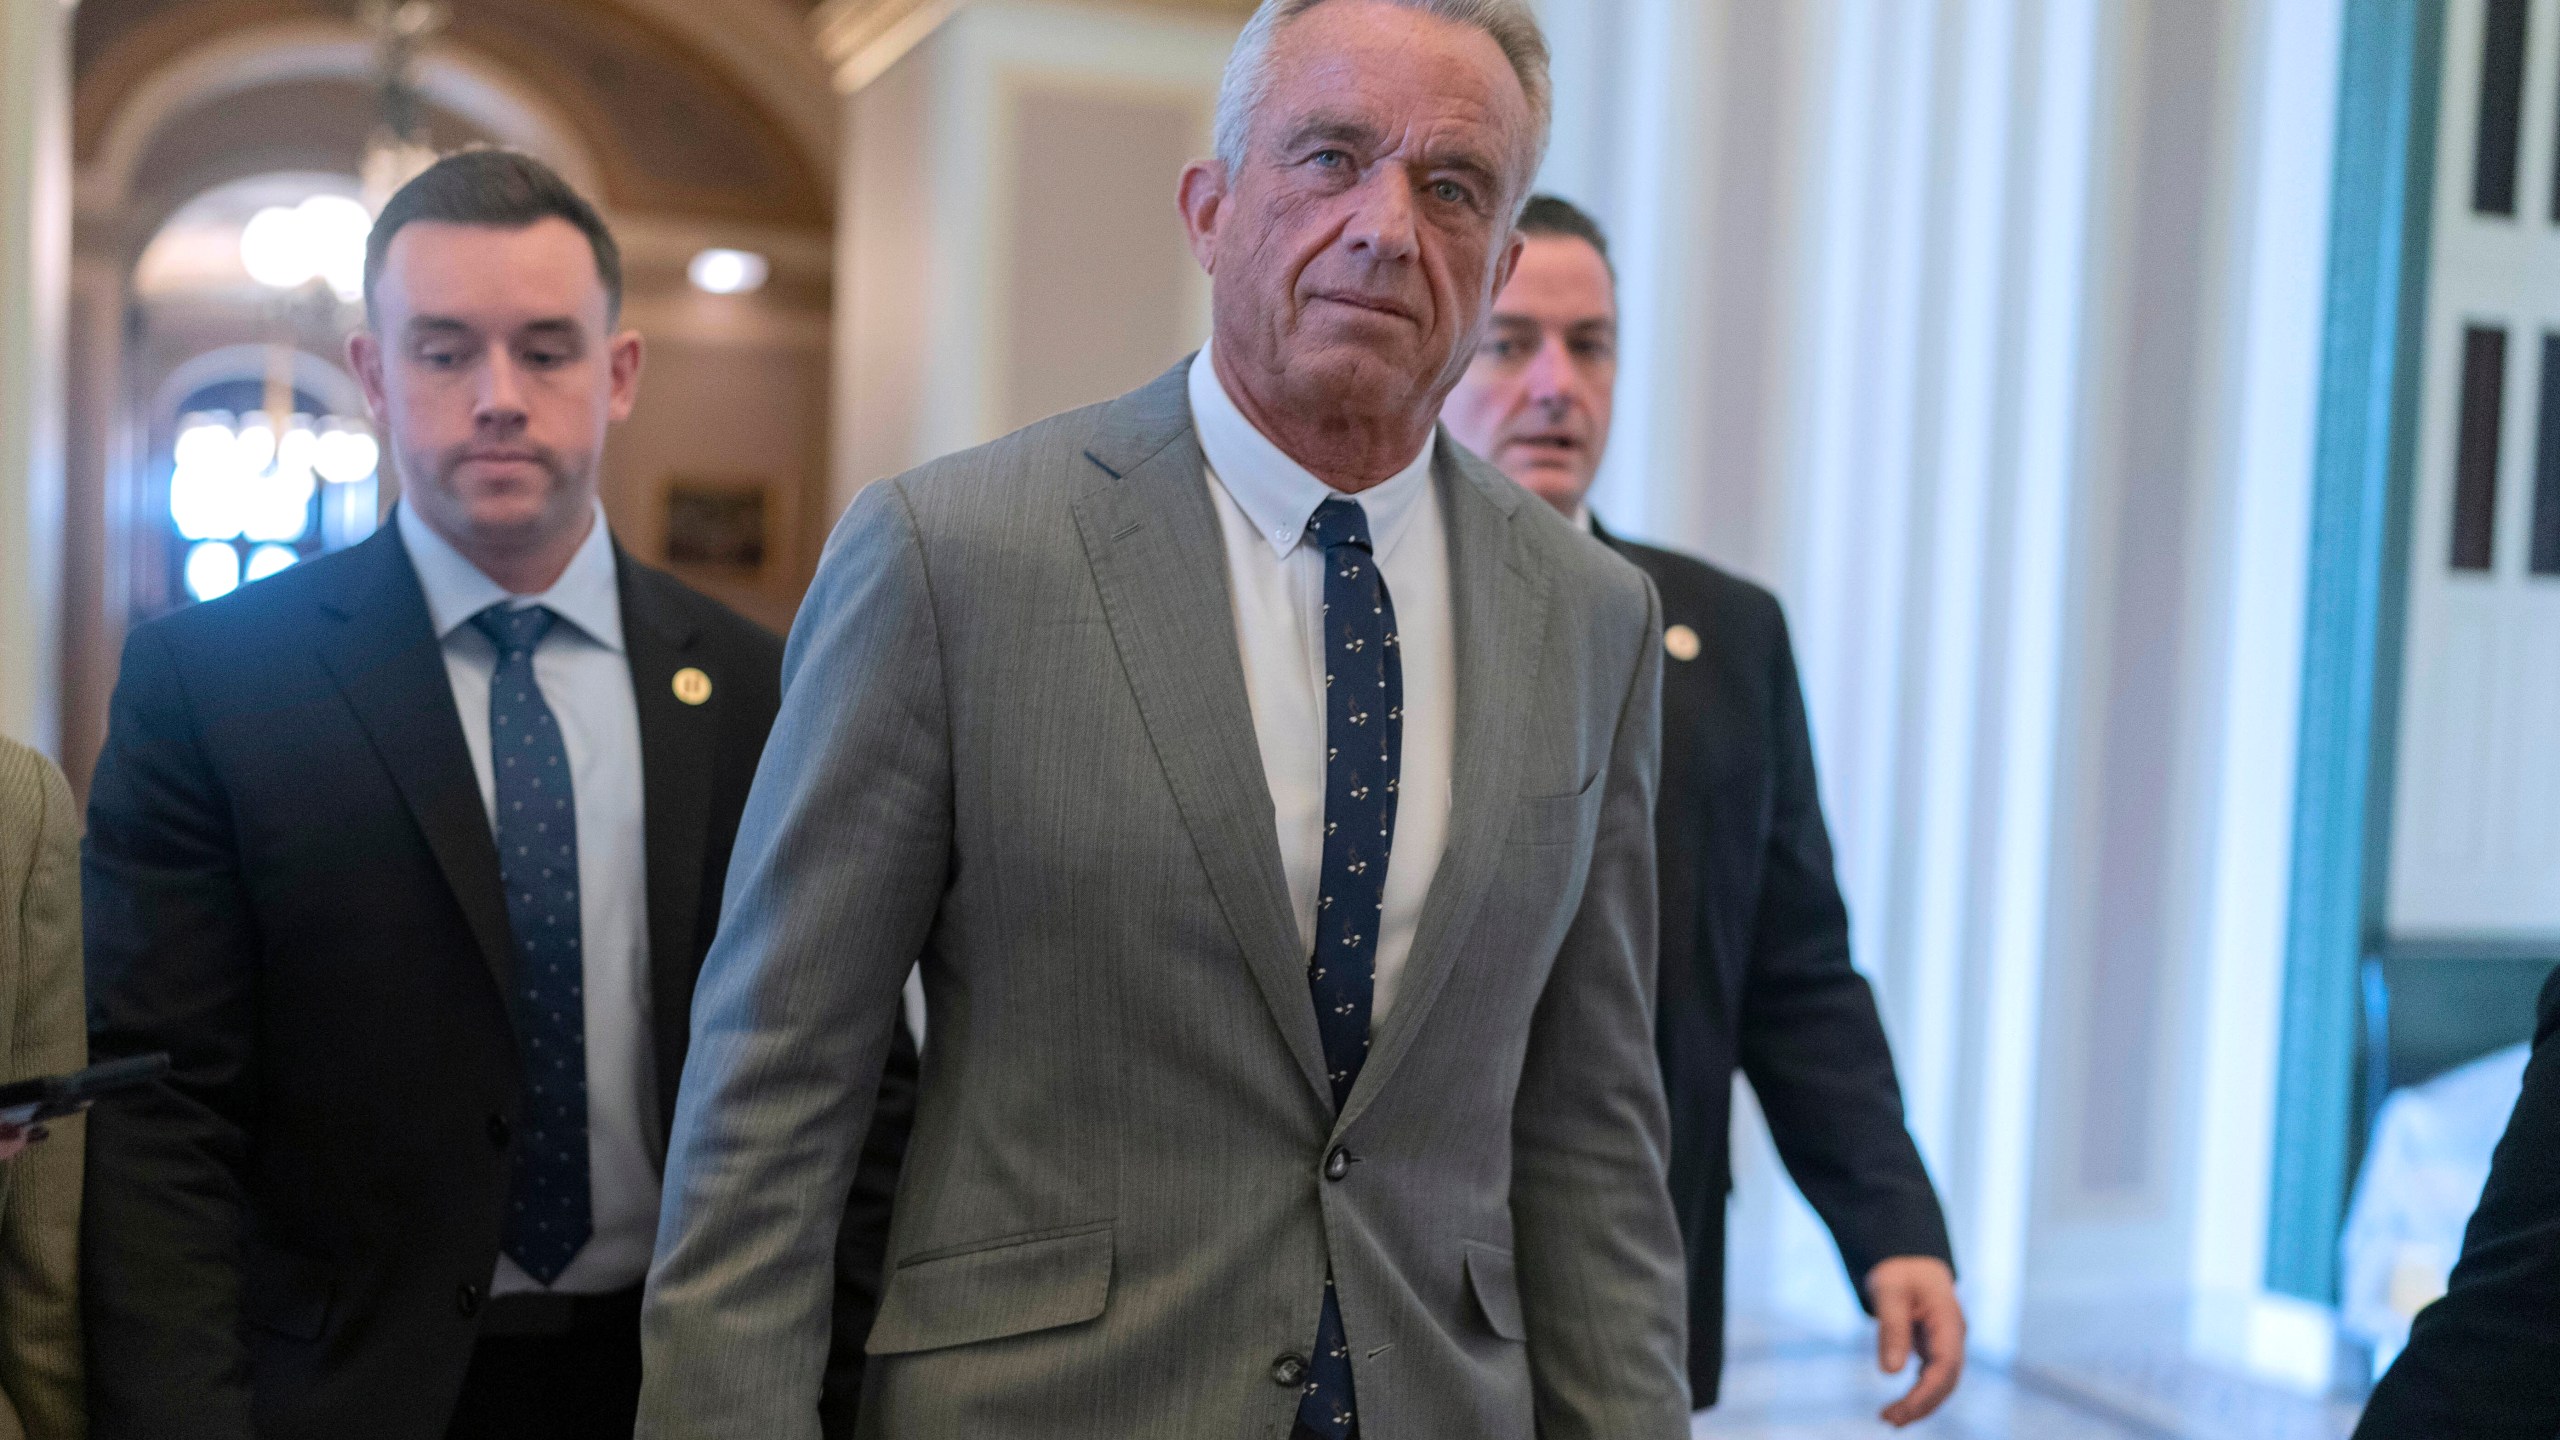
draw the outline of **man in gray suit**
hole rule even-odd
[[[932,1025],[859,1428],[865,1436],[1663,1440],[1688,1433],[1680,1243],[1665,1188],[1666,1119],[1652,1039],[1659,606],[1641,575],[1434,429],[1520,247],[1513,227],[1545,143],[1546,48],[1523,0],[1267,0],[1240,38],[1222,88],[1216,156],[1184,171],[1179,200],[1214,293],[1212,346],[1147,388],[868,488],[840,524],[789,644],[784,704],[742,827],[722,930],[701,980],[644,1323],[646,1438],[815,1436],[834,1231],[905,976],[920,964]]]

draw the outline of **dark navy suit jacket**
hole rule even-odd
[[[1833,1233],[1854,1283],[1887,1257],[1952,1255],[1941,1208],[1906,1126],[1893,1063],[1870,985],[1851,964],[1848,925],[1819,798],[1809,731],[1786,621],[1774,596],[1703,561],[1601,534],[1600,538],[1654,579],[1669,634],[1685,626],[1698,648],[1670,644],[1663,678],[1663,758],[1657,814],[1661,961],[1657,1036],[1672,1120],[1671,1189],[1683,1232],[1690,1278],[1690,1379],[1697,1406],[1715,1402],[1723,1352],[1725,1211],[1730,1182],[1730,1099],[1737,1066],[1750,1081],[1790,1175]]]
[[[169,1080],[101,1103],[89,1118],[83,1288],[94,1437],[434,1440],[444,1434],[476,1337],[476,1315],[497,1256],[521,1077],[505,981],[511,948],[494,842],[422,591],[394,526],[369,541],[136,628],[127,645],[91,799],[83,875],[93,1054],[100,1059],[164,1050],[175,1060]],[[641,738],[649,949],[661,1134],[683,1071],[693,987],[715,927],[739,816],[779,702],[780,641],[704,596],[615,552]],[[829,1432],[847,1434],[916,1085],[912,1042],[894,1054],[840,1244]],[[713,679],[707,702],[683,704],[671,683],[687,667]]]

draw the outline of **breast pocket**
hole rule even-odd
[[[1518,845],[1571,845],[1589,833],[1602,795],[1605,772],[1593,776],[1576,792],[1545,795],[1524,795],[1517,798],[1507,840]]]
[[[1106,1305],[1113,1269],[1113,1228],[1107,1223],[1000,1238],[954,1251],[932,1253],[900,1264],[891,1278],[865,1348],[874,1355],[912,1353],[969,1344],[1081,1323],[1101,1315]]]

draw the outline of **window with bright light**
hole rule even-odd
[[[170,449],[166,509],[179,592],[188,600],[207,601],[285,570],[309,556],[357,543],[378,525],[380,447],[367,422],[325,412],[308,394],[294,392],[291,411],[280,415],[263,407],[263,386],[246,380],[209,387],[194,397],[177,423]]]

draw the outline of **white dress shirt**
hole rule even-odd
[[[654,1243],[660,1197],[659,1138],[650,1117],[656,1104],[647,936],[642,757],[638,713],[624,641],[614,554],[600,505],[587,537],[555,584],[539,595],[513,596],[470,562],[404,504],[395,511],[400,537],[421,583],[485,808],[495,829],[495,779],[491,755],[489,692],[497,661],[496,647],[471,619],[492,604],[545,605],[559,617],[532,657],[537,682],[559,725],[572,775],[577,834],[593,1234],[549,1291],[605,1294],[643,1279]],[[501,1253],[490,1293],[540,1292],[546,1289]]]
[[[1319,504],[1338,495],[1253,426],[1226,391],[1205,346],[1189,369],[1189,396],[1224,541],[1237,638],[1262,762],[1275,810],[1280,853],[1304,951],[1312,952],[1322,862],[1327,732],[1321,649],[1323,551],[1304,541],[1305,527]],[[1453,621],[1446,532],[1433,474],[1434,439],[1399,474],[1350,498],[1364,509],[1395,615],[1405,697],[1398,796],[1375,967],[1372,1028],[1390,1013],[1424,902],[1445,848],[1451,792],[1456,700]]]

